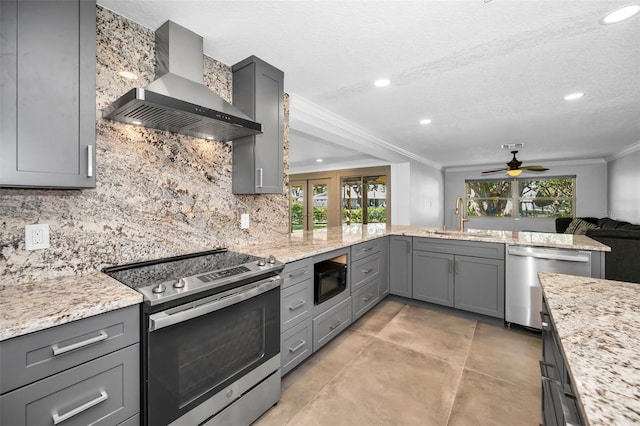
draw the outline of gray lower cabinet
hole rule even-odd
[[[0,375],[2,379],[0,402],[0,424],[17,425],[63,424],[68,425],[119,425],[139,413],[140,384],[139,306],[135,305],[0,342]]]
[[[232,189],[234,194],[283,194],[283,163],[284,107],[284,73],[253,55],[233,66],[233,105],[262,125],[262,133],[258,135],[235,139],[232,144],[233,148],[232,167]]]
[[[453,272],[454,260],[454,255],[450,254],[418,251],[414,251],[412,264],[413,272],[413,298],[415,299],[452,307],[454,306],[454,276]]]
[[[328,309],[321,314],[313,318],[313,351],[315,352],[327,343],[350,325],[352,317],[352,308],[351,297],[349,297]]]
[[[390,277],[389,264],[389,237],[385,237],[381,239],[380,246],[380,284],[379,288],[380,298],[381,299],[388,295],[390,291],[390,285],[389,281]]]
[[[541,378],[541,396],[543,425],[548,426],[573,425],[577,426],[585,424],[583,414],[574,390],[572,380],[560,347],[559,338],[543,296],[541,317],[542,321],[542,341],[543,345],[542,358],[540,362]]]
[[[96,1],[76,0],[55,1],[1,0],[0,5],[0,125],[0,186],[18,187],[71,188],[95,188],[95,149]]]
[[[281,375],[285,375],[309,356],[313,352],[312,317],[314,305],[313,292],[313,259],[309,258],[286,264],[282,273],[283,283],[281,290]]]
[[[412,296],[412,237],[402,236],[389,236],[389,278],[390,294],[411,298]]]
[[[499,318],[504,318],[504,245],[493,243],[442,240],[426,238],[415,238],[413,257],[413,298]]]
[[[352,293],[352,302],[353,322],[359,318],[378,303],[380,299],[379,287],[381,279],[380,278],[376,278]]]

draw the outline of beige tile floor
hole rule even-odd
[[[458,312],[400,298],[388,297],[349,328],[283,378],[281,401],[253,424],[259,426],[284,425],[327,425],[331,426],[384,425],[540,425],[540,385],[538,361],[541,353],[541,340],[538,334],[522,330],[508,329],[499,322],[488,321]]]

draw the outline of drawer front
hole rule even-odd
[[[377,278],[380,276],[380,252],[351,263],[351,285],[352,291]]]
[[[381,239],[376,239],[361,243],[351,246],[351,258],[352,262],[363,258],[380,251]]]
[[[283,289],[310,278],[313,278],[313,258],[308,258],[286,264],[281,275],[283,278],[283,283],[281,287]]]
[[[139,343],[128,347],[3,395],[0,399],[0,423],[4,425],[45,425],[60,424],[64,426],[107,425],[115,425],[128,419],[139,412],[140,389],[139,384]]]
[[[414,237],[413,242],[413,246],[414,250],[445,253],[478,257],[500,259],[504,259],[504,244],[498,243],[492,243],[452,240],[448,240],[433,238]]]
[[[0,386],[1,394],[41,379],[135,343],[139,342],[139,304],[129,307],[72,322],[41,331],[0,342],[0,370],[3,376]]]
[[[118,426],[140,426],[141,419],[139,414],[137,414],[132,417],[119,424]]]
[[[360,317],[379,302],[379,286],[380,280],[376,279],[367,284],[352,295],[353,317],[354,321]]]
[[[313,337],[312,328],[312,319],[309,317],[282,334],[281,339],[281,359],[282,365],[281,374],[284,375],[312,354]]]
[[[313,319],[313,351],[315,352],[346,328],[351,324],[351,297],[349,297],[322,314]]]
[[[299,322],[311,316],[313,305],[313,280],[310,279],[281,290],[281,332],[284,332]]]

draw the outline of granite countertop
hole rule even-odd
[[[473,241],[579,250],[610,251],[610,247],[583,235],[530,232],[521,232],[471,229],[464,232],[448,229],[444,232],[442,228],[424,227],[398,226],[387,226],[380,224],[358,225],[353,225],[308,231],[295,232],[284,238],[261,245],[231,247],[234,250],[262,257],[273,255],[279,260],[286,263],[301,259],[387,235],[397,235],[454,240]]]
[[[579,400],[590,425],[640,424],[640,306],[640,284],[627,283],[608,280],[547,273],[539,273],[539,277],[549,308],[551,317],[560,338],[560,344]]]
[[[141,303],[143,299],[141,294],[135,291],[102,273],[97,272],[88,275],[63,277],[44,281],[5,287],[0,290],[0,341],[59,325],[117,309]]]
[[[0,288],[0,341],[7,339],[142,302],[142,294],[99,272],[87,275],[66,277]],[[310,232],[296,232],[262,245],[229,247],[233,250],[262,257],[273,255],[280,261],[287,263],[388,235],[401,235],[456,240],[475,241],[603,251],[610,251],[608,247],[585,236],[574,235],[499,231],[470,230],[463,233],[453,230],[444,231],[440,228],[397,226],[387,227],[383,224],[371,224],[334,227]]]

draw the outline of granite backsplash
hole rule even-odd
[[[0,189],[0,287],[53,277],[77,275],[98,270],[105,266],[176,255],[230,245],[264,243],[286,237],[288,230],[288,98],[285,94],[284,173],[284,194],[266,195],[232,195],[231,170],[232,142],[224,143],[203,140],[101,119],[101,110],[113,100],[133,87],[143,87],[154,79],[154,32],[108,10],[97,6],[96,143],[97,188],[88,190]],[[207,86],[226,100],[231,101],[232,75],[230,66],[204,56],[204,79]],[[25,251],[23,226],[35,223],[49,224],[51,248],[45,250]],[[239,229],[241,213],[250,214],[250,229]],[[123,70],[132,71],[140,77],[136,80],[127,80],[116,73]]]

